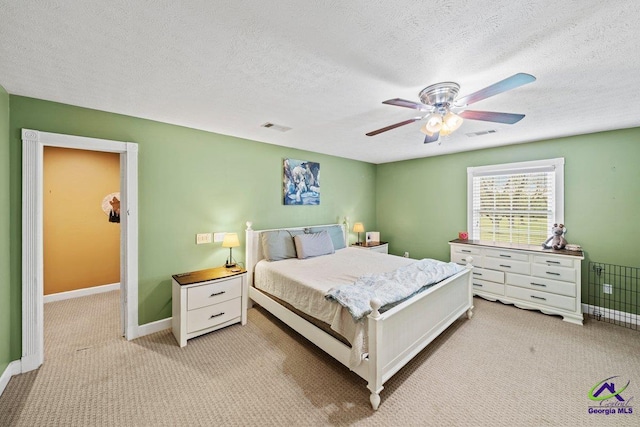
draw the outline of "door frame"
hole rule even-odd
[[[22,346],[21,371],[25,372],[37,369],[44,361],[44,297],[43,226],[43,182],[44,146],[49,146],[105,152],[120,153],[121,214],[120,261],[121,319],[122,334],[129,341],[139,336],[138,313],[138,147],[136,143],[116,141],[44,132],[30,129],[22,129],[22,325]]]

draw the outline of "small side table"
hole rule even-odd
[[[219,267],[215,268],[173,275],[172,280],[172,331],[181,348],[187,345],[187,340],[236,323],[246,324],[248,295],[246,270],[239,268],[232,268]]]
[[[360,244],[355,244],[351,245],[351,247],[363,249],[381,253],[388,254],[388,242],[363,242]]]

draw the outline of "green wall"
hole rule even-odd
[[[637,219],[640,208],[640,127],[536,142],[379,165],[377,169],[377,186],[376,195],[378,227],[390,244],[390,252],[400,254],[409,250],[411,257],[427,257],[449,260],[448,241],[457,238],[458,231],[466,230],[467,218],[466,187],[467,167],[561,157],[565,157],[565,224],[568,231],[566,237],[568,242],[580,244],[586,252],[583,264],[582,293],[584,303],[587,295],[588,261],[594,261],[640,268],[640,253],[635,246],[640,239],[640,223]]]
[[[0,85],[0,374],[3,373],[11,360],[11,325],[10,321],[11,305],[11,292],[9,268],[10,264],[9,239],[9,215],[10,211],[9,202],[9,123],[10,116],[9,103],[9,96],[4,88]]]
[[[375,224],[375,165],[341,158],[267,144],[136,118],[12,95],[10,99],[11,189],[11,254],[11,283],[14,292],[20,294],[21,212],[21,128],[139,143],[139,323],[143,324],[171,317],[171,275],[178,273],[222,265],[229,252],[219,244],[195,245],[195,233],[224,231],[238,232],[243,244],[245,221],[253,221],[253,229],[287,226],[334,223],[346,216],[355,221]],[[282,161],[286,157],[314,161],[321,163],[321,204],[317,206],[284,206],[281,199]],[[20,301],[12,301],[12,330],[16,335],[13,345],[13,359],[19,358],[21,322]],[[234,250],[234,259],[244,261],[244,246]]]

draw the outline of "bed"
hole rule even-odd
[[[350,311],[325,297],[328,288],[333,290],[358,278],[367,273],[381,273],[412,268],[416,260],[359,249],[346,247],[324,256],[310,257],[300,260],[290,257],[270,262],[264,258],[274,257],[272,249],[263,246],[264,234],[288,233],[292,240],[296,235],[320,232],[324,230],[333,231],[331,238],[336,242],[336,229],[341,233],[342,245],[347,241],[344,226],[337,224],[264,230],[253,230],[247,221],[246,238],[246,267],[249,284],[249,298],[281,320],[365,380],[370,393],[370,402],[374,410],[378,409],[384,383],[462,315],[472,318],[473,303],[471,279],[472,259],[468,258],[466,268],[395,304],[385,305],[377,298],[371,298],[369,312],[359,323],[353,320]],[[310,294],[298,294],[289,291],[300,281],[311,282],[312,290]],[[325,272],[319,276],[312,271]]]

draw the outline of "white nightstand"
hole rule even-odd
[[[181,348],[186,346],[188,339],[237,323],[246,324],[248,295],[246,275],[246,270],[238,268],[231,268],[219,267],[210,269],[175,275],[172,276],[172,325],[173,333]]]
[[[351,245],[351,247],[364,249],[367,250],[388,254],[388,242],[363,242],[360,244],[355,244]]]

